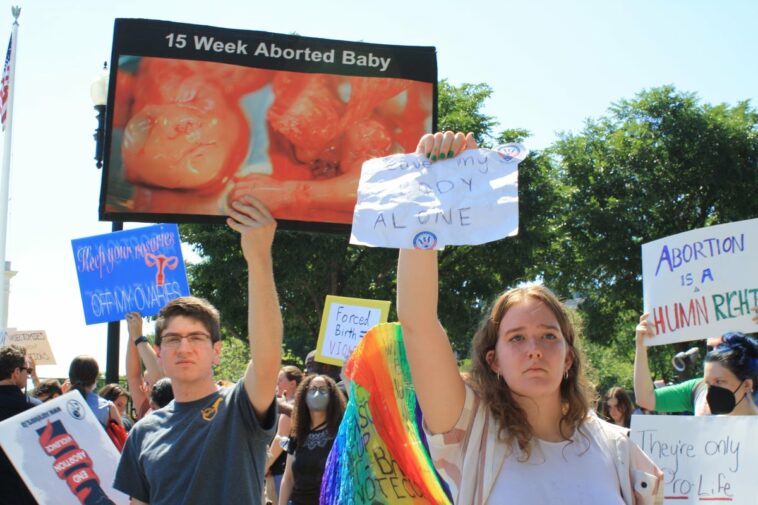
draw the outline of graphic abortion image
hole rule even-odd
[[[361,166],[367,159],[414,151],[419,137],[436,126],[436,57],[434,48],[360,43],[147,20],[116,19],[109,90],[105,162],[100,201],[100,219],[152,222],[224,222],[230,201],[249,194],[260,198],[284,227],[347,232],[352,218]]]

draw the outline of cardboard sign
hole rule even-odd
[[[224,222],[230,202],[248,193],[261,199],[283,227],[346,232],[352,217],[361,164],[369,158],[414,150],[420,137],[436,128],[436,57],[435,48],[362,43],[140,19],[117,19],[115,23],[109,94],[106,140],[100,211],[101,219],[158,222]]]
[[[341,366],[349,357],[366,332],[376,325],[387,321],[390,304],[389,301],[370,300],[327,295],[324,308],[316,352],[316,361]]]
[[[56,362],[45,331],[41,330],[20,331],[13,328],[10,328],[0,333],[0,347],[13,344],[20,346],[26,349],[27,355],[33,358],[37,365],[54,365]]]
[[[189,291],[177,225],[165,224],[72,240],[72,246],[78,277],[86,323],[90,324],[122,320],[127,312],[138,311],[143,316],[156,315],[166,303],[176,298],[189,295]]]
[[[85,503],[129,504],[129,497],[112,487],[120,455],[105,431],[79,392],[73,391],[0,422],[0,445],[37,501],[44,504],[77,505]]]
[[[507,144],[494,151],[482,149],[465,151],[454,158],[434,163],[419,154],[396,155],[367,161],[363,165],[354,214],[350,242],[354,244],[390,248],[440,249],[447,245],[477,245],[518,234],[518,165],[529,152],[520,144]]]
[[[755,504],[758,488],[754,474],[758,464],[758,444],[755,437],[758,421],[758,416],[657,416],[633,415],[631,426],[631,438],[651,457],[664,473],[664,503],[675,504],[714,502],[727,502],[734,505]]]
[[[647,345],[655,345],[716,337],[730,331],[754,332],[758,327],[752,322],[753,310],[758,306],[758,218],[744,221],[712,226],[674,235],[642,245],[642,264],[644,305],[657,336],[646,340]]]

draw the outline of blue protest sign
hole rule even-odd
[[[178,297],[190,294],[181,250],[177,224],[163,224],[71,240],[82,299],[86,323],[90,324],[122,320],[127,312],[138,311],[144,316],[155,315],[168,302]]]

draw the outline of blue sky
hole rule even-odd
[[[734,103],[747,99],[756,101],[758,90],[758,39],[755,35],[758,1],[729,1],[719,3],[691,0],[482,2],[466,5],[460,2],[417,2],[386,0],[376,3],[340,1],[304,1],[272,2],[220,0],[216,2],[132,0],[128,2],[35,0],[24,2],[0,2],[0,40],[4,52],[12,23],[10,5],[22,6],[17,63],[7,256],[18,273],[11,283],[9,326],[24,330],[46,329],[59,365],[39,368],[42,376],[64,376],[74,355],[91,352],[104,368],[106,325],[85,326],[69,240],[110,231],[110,223],[97,222],[100,175],[93,162],[95,117],[88,90],[103,61],[110,58],[113,20],[118,17],[137,17],[348,40],[437,47],[439,76],[455,84],[487,82],[495,91],[485,110],[499,121],[501,128],[526,128],[534,135],[525,143],[533,150],[549,145],[560,131],[578,131],[586,118],[602,115],[613,101],[631,97],[642,89],[668,84],[697,93],[705,103]]]

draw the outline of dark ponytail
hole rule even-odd
[[[87,394],[96,382],[99,374],[99,368],[96,360],[93,356],[82,355],[74,358],[71,363],[69,370],[69,379],[72,385],[72,388],[77,390],[86,398]]]

